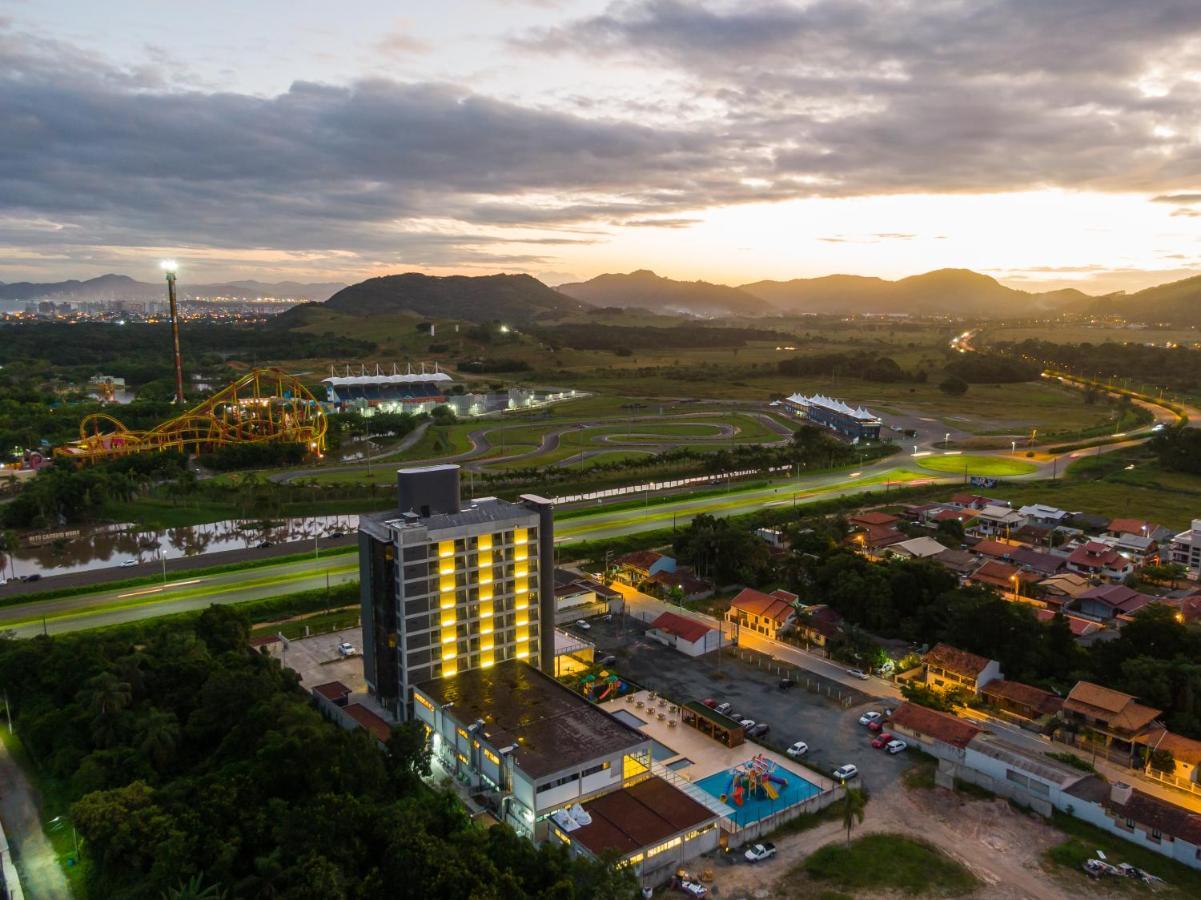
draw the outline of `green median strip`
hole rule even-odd
[[[0,619],[0,627],[13,628],[45,622],[87,617],[98,614],[143,606],[209,596],[247,591],[321,577],[327,574],[335,576],[358,572],[358,563],[325,570],[306,570],[288,574],[242,581],[234,585],[227,584],[198,586],[182,591],[173,591],[169,583],[163,590],[134,592],[137,596],[119,596],[112,601],[21,619]]]

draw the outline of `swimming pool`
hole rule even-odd
[[[651,740],[653,761],[662,762],[679,754],[671,748],[652,738]],[[633,728],[639,729],[646,724],[644,720],[625,710],[619,709],[611,713],[614,717]]]
[[[794,772],[777,765],[773,774],[787,781],[785,785],[776,785],[778,796],[775,800],[758,796],[744,796],[742,804],[738,805],[728,795],[724,801],[734,812],[734,820],[737,825],[744,826],[801,802],[821,793],[821,789]],[[731,783],[731,774],[728,768],[695,782],[696,786],[720,800],[726,795]]]
[[[627,725],[636,729],[640,729],[647,722],[628,711],[623,709],[618,709],[612,712],[612,716]]]

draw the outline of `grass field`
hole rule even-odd
[[[837,889],[867,896],[880,890],[894,891],[910,895],[958,896],[972,892],[980,883],[966,868],[931,845],[897,834],[873,834],[861,838],[848,845],[841,842],[828,844],[807,857],[793,872]]]
[[[1005,457],[980,456],[967,454],[933,456],[920,458],[914,461],[921,468],[940,473],[976,475],[990,477],[1006,477],[1030,474],[1038,470],[1035,465],[1027,461]]]

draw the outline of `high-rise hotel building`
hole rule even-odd
[[[398,510],[360,517],[359,538],[364,669],[369,688],[379,701],[403,721],[411,717],[412,687],[432,679],[449,679],[466,670],[488,668],[503,660],[519,659],[553,674],[553,523],[551,502],[532,495],[521,496],[519,504],[488,497],[461,503],[458,465],[398,470]]]

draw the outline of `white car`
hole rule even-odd
[[[679,882],[678,886],[680,890],[689,896],[699,898],[704,897],[708,894],[708,890],[701,882],[684,879]]]
[[[129,559],[121,562],[120,565],[122,567],[132,567],[138,565],[138,561],[134,559]]]
[[[341,642],[337,649],[340,656],[345,657],[350,657],[356,655],[358,651],[350,642]]]
[[[750,719],[741,719],[740,724],[744,730],[749,730],[755,726],[755,721]]]
[[[890,754],[897,754],[907,749],[907,744],[904,740],[894,739],[886,744],[885,747]]]
[[[585,621],[581,620],[576,622],[576,626],[580,629],[585,631],[589,631],[591,629],[591,625]]]
[[[882,714],[877,711],[867,711],[859,719],[859,724],[865,726],[882,718]]]
[[[835,780],[844,782],[857,777],[858,773],[857,766],[850,764],[846,764],[834,770],[832,774]]]
[[[860,669],[856,668],[846,669],[846,673],[860,680],[869,680],[869,675]]]
[[[756,844],[746,850],[743,857],[749,862],[759,862],[770,858],[776,854],[776,848],[774,843],[768,842]]]
[[[798,741],[787,748],[786,753],[789,757],[798,758],[808,752],[808,747],[806,743],[802,741]]]

